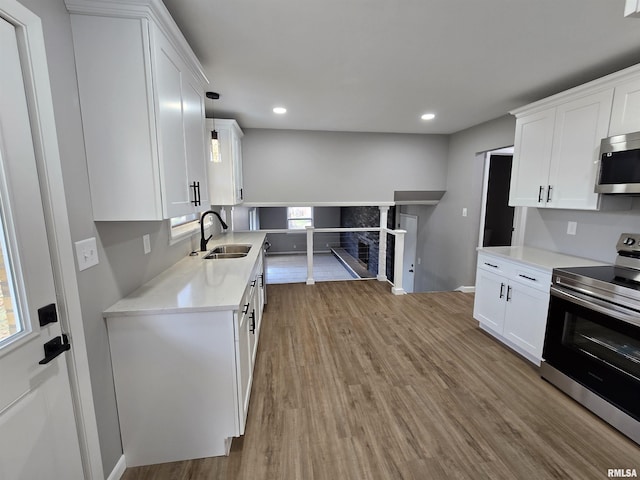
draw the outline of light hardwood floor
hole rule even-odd
[[[542,379],[533,366],[479,330],[472,316],[473,295],[455,292],[393,296],[384,282],[326,282],[312,286],[299,284],[270,286],[256,366],[246,436],[234,440],[230,456],[127,469],[123,480],[154,480],[275,479],[279,480],[440,479],[607,479],[607,468],[640,468],[640,448]]]

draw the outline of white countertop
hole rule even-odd
[[[110,317],[167,313],[197,312],[217,310],[234,310],[238,308],[265,239],[265,234],[258,232],[228,232],[211,239],[207,247],[209,251],[219,245],[230,243],[251,244],[252,248],[246,257],[229,259],[217,259],[205,260],[201,258],[208,252],[199,252],[198,256],[188,256],[149,281],[134,292],[108,308],[104,313],[104,317]]]
[[[532,247],[522,246],[518,247],[510,246],[505,247],[482,247],[478,248],[478,252],[499,256],[509,260],[519,261],[532,267],[551,272],[554,268],[586,266],[594,266],[605,265],[605,263],[590,259],[568,255]]]

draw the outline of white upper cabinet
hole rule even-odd
[[[509,202],[510,206],[530,206],[544,208],[596,210],[602,208],[629,208],[630,200],[625,198],[597,195],[594,190],[599,164],[599,152],[601,140],[609,136],[640,131],[640,64],[523,107],[512,112],[516,117],[515,145]],[[604,198],[608,201],[603,207]]]
[[[640,131],[640,78],[634,78],[615,87],[611,119],[608,136],[625,134]]]
[[[151,0],[114,2],[99,0],[65,0],[71,19],[94,219],[98,221],[159,220],[198,212],[209,206],[206,166],[207,156],[204,110],[204,90],[208,82],[198,61],[160,0]]]
[[[600,140],[607,136],[613,93],[613,88],[581,97],[531,114],[523,113],[517,118],[514,154],[514,163],[512,173],[509,204],[513,206],[531,206],[543,208],[557,208],[594,210],[599,208],[599,196],[594,191]]]
[[[208,171],[210,199],[212,205],[221,206],[242,204],[244,196],[242,170],[242,148],[241,141],[243,133],[236,121],[232,119],[207,119],[208,138],[211,138],[211,133],[215,127],[218,137],[220,154],[218,158],[210,158]]]

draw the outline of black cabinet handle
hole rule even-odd
[[[506,300],[507,302],[511,300],[511,294],[512,288],[513,287],[509,286],[507,288],[507,295]]]
[[[484,264],[493,268],[498,268],[498,266],[490,263],[484,262]]]
[[[240,188],[240,199],[243,200],[243,188]]]
[[[504,296],[504,290],[505,284],[503,283],[501,283],[500,288],[500,293],[499,297],[501,300]]]
[[[521,274],[519,274],[520,277],[533,281],[537,281],[537,279],[536,278]]]
[[[249,329],[251,333],[255,334],[255,308],[250,315],[251,322],[250,327]]]
[[[255,287],[256,283],[256,280],[254,279],[251,284],[251,287]]]
[[[248,303],[244,305],[244,308],[242,314],[247,314],[249,309],[250,304]]]
[[[539,188],[538,203],[541,203],[543,198],[544,186],[541,185]]]
[[[553,187],[550,185],[548,185],[547,193],[547,197],[546,201],[548,204],[551,200],[551,195]]]
[[[47,364],[61,354],[71,349],[71,346],[68,340],[68,336],[64,334],[54,338],[47,342],[43,345],[45,357],[38,363],[42,365]]]
[[[193,200],[190,202],[196,206],[200,206],[201,204],[200,187],[200,182],[198,182],[194,181],[192,185],[189,186],[193,189]]]

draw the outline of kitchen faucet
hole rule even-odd
[[[201,236],[200,247],[200,251],[206,251],[207,243],[211,239],[212,235],[205,239],[204,228],[204,220],[207,214],[214,214],[219,220],[221,225],[224,230],[228,229],[228,225],[222,220],[217,211],[210,210],[203,213],[200,220]]]

